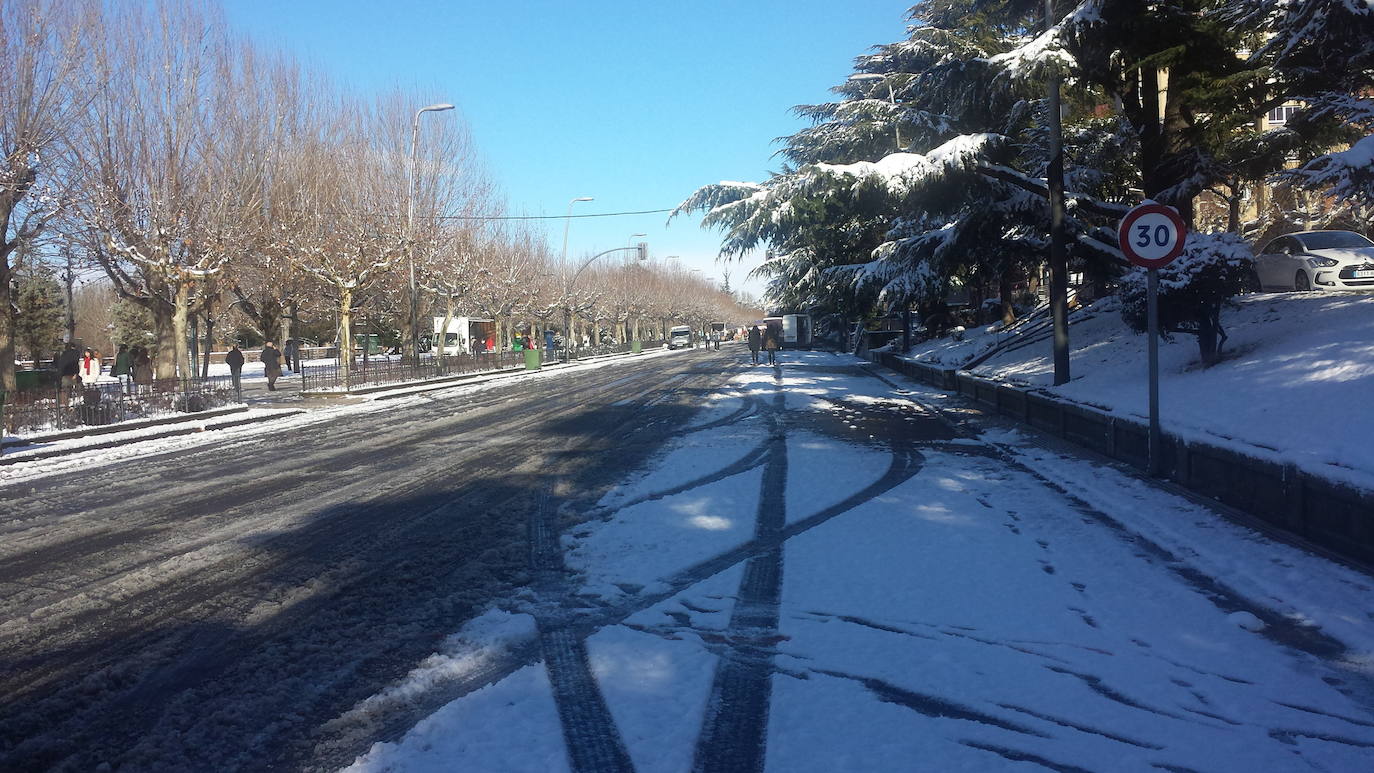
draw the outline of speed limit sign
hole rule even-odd
[[[1163,268],[1181,254],[1186,236],[1186,226],[1179,214],[1171,207],[1155,203],[1147,203],[1132,208],[1120,221],[1118,235],[1122,251],[1133,264],[1149,269]]]

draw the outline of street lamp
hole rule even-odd
[[[864,82],[881,81],[885,83],[889,92],[889,99],[895,113],[896,104],[895,96],[890,79],[886,76],[874,73],[862,73],[849,76],[848,82]],[[894,115],[894,130],[897,149],[900,153],[903,147],[900,134],[900,118]]]
[[[562,260],[566,261],[567,248],[570,220],[574,203],[593,201],[595,197],[585,196],[572,199],[568,205],[567,215],[565,217],[565,230],[563,242],[562,256]]]
[[[609,254],[638,249],[628,246],[624,248],[613,248],[594,255],[581,263],[565,284],[564,298],[565,304],[565,336],[571,337],[571,316],[570,295],[581,273],[595,261]],[[645,260],[641,255],[638,260]],[[566,263],[563,268],[566,270]]]
[[[409,163],[406,230],[407,255],[409,279],[411,346],[412,361],[418,366],[419,359],[418,306],[418,295],[416,285],[413,255],[414,249],[414,215],[418,133],[420,117],[423,113],[453,110],[455,105],[445,103],[439,103],[422,108],[416,112],[412,122],[412,132]]]
[[[561,262],[566,270],[567,254],[567,249],[570,221],[574,204],[581,202],[593,201],[595,197],[584,196],[575,198],[569,201],[567,213],[565,217],[565,228],[561,258]],[[571,301],[567,296],[571,293],[571,280],[565,287],[565,295],[564,300],[565,304],[564,335],[566,342],[572,342],[571,320],[572,316]],[[577,273],[581,272],[580,268]]]

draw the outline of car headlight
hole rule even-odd
[[[1310,257],[1308,260],[1309,264],[1314,267],[1323,268],[1329,268],[1337,265],[1339,261],[1331,258],[1323,257]]]

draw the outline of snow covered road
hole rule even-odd
[[[327,724],[352,706],[402,676],[494,598],[506,598],[529,582],[527,517],[556,478],[595,497],[608,478],[623,475],[666,438],[661,427],[685,421],[704,394],[724,379],[722,359],[684,355],[649,356],[582,370],[543,373],[479,387],[457,387],[393,401],[327,410],[275,423],[61,459],[0,489],[0,769],[237,770],[331,768],[348,762],[385,729]],[[407,728],[415,718],[392,712],[387,717]]]
[[[551,534],[535,537],[531,565],[548,576],[471,623],[403,681],[358,708],[363,716],[434,693],[453,699],[396,742],[379,743],[351,771],[814,771],[1003,770],[1342,771],[1367,769],[1374,749],[1374,583],[1366,576],[1267,540],[1125,472],[1061,453],[1007,429],[943,421],[925,407],[948,399],[938,393],[883,383],[853,359],[817,353],[787,353],[782,368],[748,368],[646,467],[591,507],[546,501],[540,529],[563,527],[561,554],[551,555]]]
[[[260,770],[445,771],[1127,771],[1342,771],[1367,769],[1374,742],[1374,580],[1262,537],[1133,475],[960,410],[957,397],[886,380],[849,356],[786,352],[780,368],[748,367],[739,349],[717,353],[691,351],[325,411],[261,429],[80,466],[80,459],[4,486],[0,534],[0,769]]]

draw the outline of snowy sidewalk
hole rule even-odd
[[[457,697],[396,742],[377,744],[351,771],[723,771],[1092,770],[1297,771],[1366,769],[1374,743],[1374,580],[1259,536],[1145,482],[998,430],[982,438],[965,437],[911,400],[938,400],[935,390],[897,394],[850,357],[787,352],[781,368],[746,368],[638,479],[625,482],[586,513],[553,498],[531,527],[533,588],[466,627],[400,685],[359,705],[349,719],[365,722],[442,696]]]

